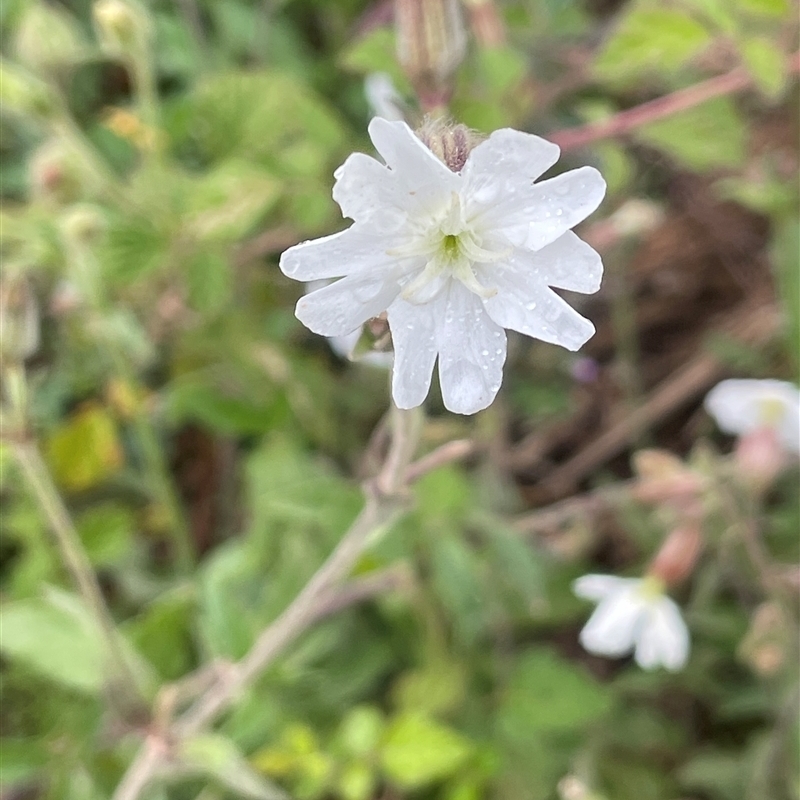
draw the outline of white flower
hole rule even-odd
[[[777,380],[731,379],[722,381],[710,391],[705,400],[705,408],[724,432],[741,436],[762,428],[770,428],[774,430],[782,447],[791,452],[800,452],[800,390],[791,383]]]
[[[356,349],[363,332],[361,327],[346,335],[342,336],[327,337],[332,351],[341,358],[351,361],[356,361],[380,368],[389,369],[394,361],[392,352],[372,351],[356,354]],[[331,284],[329,280],[311,281],[306,286],[306,292],[310,293]]]
[[[689,651],[689,634],[678,606],[664,594],[661,582],[652,577],[637,579],[593,574],[581,577],[573,585],[573,591],[580,597],[597,602],[598,606],[581,632],[580,641],[584,648],[593,653],[614,658],[621,657],[633,650],[636,663],[646,670],[662,666],[672,671],[680,670],[687,662]]]
[[[556,162],[560,148],[538,137],[509,129],[498,130],[469,152],[463,133],[442,142],[441,152],[454,169],[450,169],[402,122],[374,118],[369,127],[370,138],[387,165],[363,154],[352,154],[335,173],[334,198],[354,224],[343,232],[292,247],[282,255],[280,267],[287,276],[303,281],[342,277],[339,281],[302,297],[295,313],[310,330],[325,336],[344,336],[359,328],[367,320],[387,310],[395,356],[392,390],[395,403],[403,409],[421,405],[429,390],[436,357],[445,407],[456,413],[472,414],[490,405],[500,387],[506,352],[505,327],[576,351],[593,334],[594,326],[572,309],[550,286],[589,294],[598,290],[603,269],[599,255],[569,230],[599,206],[606,186],[596,169],[584,167],[535,184],[534,180]]]

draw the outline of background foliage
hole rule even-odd
[[[529,340],[514,340],[501,400],[475,420],[447,416],[434,396],[424,447],[467,435],[481,446],[468,465],[441,468],[418,484],[414,509],[361,560],[359,575],[395,570],[392,590],[322,621],[269,670],[216,731],[186,744],[186,773],[151,788],[152,799],[275,797],[279,785],[301,800],[433,799],[788,800],[800,797],[797,751],[797,472],[785,474],[756,513],[771,567],[782,579],[765,585],[724,502],[708,511],[705,557],[679,596],[694,638],[690,665],[675,676],[587,656],[576,641],[589,609],[569,592],[572,579],[589,570],[639,574],[670,527],[669,514],[629,499],[535,529],[518,521],[531,509],[602,487],[625,486],[632,449],[664,446],[702,469],[728,447],[697,406],[698,396],[721,374],[797,377],[798,318],[797,94],[788,59],[797,47],[796,6],[788,0],[509,0],[500,5],[508,42],[470,48],[451,106],[453,117],[484,132],[507,125],[539,133],[610,119],[619,111],[736,69],[746,76],[743,92],[723,94],[566,155],[563,167],[594,162],[609,180],[609,198],[584,234],[604,252],[609,276],[599,297],[582,303],[600,330],[582,359]],[[26,274],[40,307],[41,344],[27,360],[29,421],[102,585],[138,683],[148,696],[206,662],[238,658],[308,579],[359,510],[358,480],[371,472],[370,435],[387,405],[387,375],[380,369],[342,362],[292,317],[298,289],[277,270],[277,255],[292,243],[342,227],[330,193],[333,169],[353,150],[369,151],[363,78],[376,70],[390,73],[414,114],[410,87],[395,59],[389,4],[349,0],[152,0],[139,8],[145,50],[133,61],[95,30],[89,0],[7,0],[0,7],[2,63],[2,255],[5,274]],[[155,726],[107,679],[104,646],[49,537],[44,517],[5,443],[2,450],[2,692],[0,784],[3,798],[89,800],[110,797],[143,732]],[[709,376],[581,472],[562,468],[699,359],[712,359]],[[781,330],[756,340],[727,335],[727,321],[749,313],[780,307]]]

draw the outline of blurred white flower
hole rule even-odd
[[[403,102],[402,98],[394,85],[390,76],[382,72],[368,74],[364,82],[364,90],[367,101],[374,115],[391,121],[404,120]]]
[[[760,429],[770,429],[774,431],[781,445],[785,450],[796,453],[800,452],[800,390],[792,383],[777,380],[729,379],[717,384],[705,398],[705,408],[724,432],[741,436]]]
[[[498,130],[470,151],[464,128],[452,130],[438,141],[442,161],[403,123],[374,118],[368,132],[387,166],[363,154],[352,154],[337,171],[333,197],[355,224],[340,233],[294,246],[284,253],[279,266],[287,276],[303,281],[345,277],[298,300],[296,316],[314,332],[327,336],[347,336],[369,319],[387,310],[395,355],[392,390],[396,405],[404,409],[420,405],[427,395],[436,358],[445,407],[456,413],[472,414],[490,405],[500,387],[506,352],[505,327],[576,351],[594,332],[594,326],[572,309],[550,286],[586,293],[597,292],[603,272],[599,255],[569,230],[599,206],[606,186],[597,169],[584,167],[536,184],[532,182],[556,162],[560,148],[538,137],[509,129]]]
[[[633,650],[636,663],[647,670],[662,666],[674,672],[683,668],[689,656],[689,634],[678,606],[663,593],[663,583],[654,577],[639,579],[593,574],[581,577],[573,585],[573,590],[579,597],[597,602],[598,606],[581,632],[580,641],[584,648],[593,653],[614,658],[621,657]]]

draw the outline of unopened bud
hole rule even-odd
[[[0,348],[3,362],[20,363],[32,355],[38,349],[40,332],[38,303],[28,281],[22,274],[4,276],[0,283]]]
[[[738,656],[750,665],[754,672],[763,677],[770,677],[780,672],[786,663],[788,654],[786,644],[791,638],[791,622],[779,605],[773,602],[766,602],[759,606],[752,617],[749,629],[738,647]]]
[[[58,102],[48,85],[24,70],[15,67],[4,61],[0,61],[0,104],[4,111],[9,111],[28,116],[43,121],[51,120],[56,114],[58,107]]]
[[[677,501],[683,503],[697,499],[703,487],[704,481],[700,475],[687,467],[679,458],[664,450],[649,449],[638,451],[633,457],[633,468],[639,479],[632,491],[633,496],[643,502],[656,503]]]
[[[771,427],[761,427],[744,435],[738,440],[734,455],[735,464],[738,472],[748,486],[753,489],[756,494],[760,494],[769,487],[785,465],[785,455],[775,429]]]
[[[418,95],[422,107],[426,110],[444,106],[452,91],[451,78],[466,54],[467,39],[459,0],[395,0],[395,17],[397,29],[398,60]]]
[[[127,58],[140,56],[148,43],[152,32],[151,22],[145,9],[133,0],[98,0],[93,7],[93,16],[97,32],[104,49],[113,56]]]
[[[500,47],[506,43],[506,33],[504,24],[494,0],[465,0],[466,5],[469,16],[470,26],[477,42],[480,46],[490,48]]]
[[[481,136],[462,124],[455,124],[436,118],[428,118],[416,132],[419,139],[450,169],[454,172],[460,172],[464,166],[471,151],[482,140]]]
[[[52,200],[61,204],[72,202],[80,196],[83,183],[80,159],[59,139],[53,139],[41,146],[32,156],[28,166],[30,190],[34,198],[44,200]]]
[[[106,222],[102,212],[98,207],[90,204],[83,203],[74,205],[65,212],[60,221],[60,227],[68,245],[75,247],[85,247],[94,244],[102,235],[106,228]]]
[[[18,60],[27,67],[38,72],[48,72],[74,62],[85,52],[83,38],[75,21],[63,8],[40,2],[35,2],[26,9],[19,23],[14,40],[13,47]]]
[[[692,573],[702,548],[703,540],[701,526],[696,522],[689,522],[673,530],[663,543],[647,571],[648,576],[655,577],[668,586],[680,583]]]

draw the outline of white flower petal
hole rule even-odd
[[[553,242],[584,219],[598,207],[605,194],[606,184],[599,172],[591,167],[584,167],[561,174],[554,178],[534,184],[525,191],[513,192],[489,205],[475,215],[483,225],[489,225],[501,231],[512,245],[533,250],[538,250]]]
[[[394,85],[390,76],[386,73],[378,72],[367,75],[364,82],[364,90],[367,101],[376,116],[389,120],[401,120],[405,117],[402,108],[402,98]]]
[[[781,442],[786,448],[797,452],[800,448],[800,390],[791,383],[777,380],[729,379],[719,383],[707,395],[704,404],[707,411],[715,420],[720,429],[727,433],[741,435],[769,424],[764,415],[765,409],[769,404],[777,404],[780,411],[772,423],[778,432]]]
[[[535,135],[506,128],[495,131],[484,141],[472,150],[462,171],[465,185],[465,195],[473,203],[484,205],[502,199],[508,192],[529,190],[532,183],[558,161],[560,149],[557,145]]]
[[[645,603],[635,586],[612,594],[602,600],[580,633],[580,642],[587,651],[600,655],[619,657],[629,652],[634,646],[639,625],[645,609]]]
[[[400,408],[411,408],[421,405],[429,392],[433,369],[437,357],[436,328],[437,316],[444,314],[444,293],[429,303],[422,306],[410,303],[400,298],[396,299],[388,309],[388,320],[391,331],[395,358],[392,376],[392,393],[395,404]]]
[[[370,275],[350,275],[300,298],[295,311],[297,318],[312,331],[324,336],[344,336],[359,328],[364,322],[386,310],[399,292],[399,287],[394,279],[385,280],[382,276],[374,277]]]
[[[786,413],[777,427],[778,438],[784,448],[789,452],[800,453],[800,408],[795,407],[794,409],[788,409]]]
[[[690,642],[688,630],[684,622],[679,608],[670,598],[663,596],[650,602],[642,621],[635,652],[635,659],[638,665],[644,669],[654,669],[661,665],[672,671],[682,670],[688,659]]]
[[[628,588],[639,582],[635,579],[618,577],[613,575],[590,574],[581,577],[572,583],[572,590],[576,596],[597,602],[612,594]]]
[[[496,295],[484,301],[487,312],[498,325],[550,343],[557,344],[573,351],[578,350],[595,332],[594,325],[582,316],[544,284],[539,284],[534,276],[524,275],[510,268],[495,265],[491,279],[492,283],[486,282],[498,290]]]
[[[363,224],[368,223],[376,233],[393,233],[408,221],[407,207],[411,208],[411,204],[406,201],[407,195],[399,184],[396,176],[392,171],[369,156],[359,153],[353,153],[335,172],[336,183],[333,188],[333,198],[339,205],[344,216]]]
[[[446,305],[444,316],[438,319],[437,341],[439,350],[439,375],[444,405],[453,413],[472,414],[486,407],[493,401],[502,382],[502,371],[506,356],[506,335],[502,328],[495,324],[485,311],[480,298],[464,287],[460,282],[453,280],[445,291]]]
[[[385,162],[405,184],[412,186],[440,182],[442,191],[447,195],[451,191],[458,191],[461,185],[459,176],[454,173],[428,149],[404,121],[390,121],[376,116],[369,124],[368,131],[374,146]]]
[[[570,230],[554,242],[535,252],[517,248],[508,263],[522,273],[535,276],[548,286],[586,294],[594,293],[600,288],[603,272],[603,265],[600,255]]]
[[[284,274],[296,280],[305,281],[333,278],[368,270],[372,272],[397,264],[401,259],[389,252],[401,243],[400,239],[368,231],[356,224],[341,232],[313,240],[306,241],[289,248],[282,254],[279,266]]]

